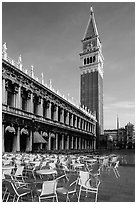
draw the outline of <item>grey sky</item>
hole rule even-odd
[[[8,52],[9,56],[17,61],[20,54],[22,55],[23,64],[29,71],[31,65],[34,65],[35,75],[39,77],[43,71],[45,80],[48,84],[49,79],[52,79],[52,84],[54,88],[59,90],[63,94],[67,96],[68,92],[75,100],[79,101],[80,89],[80,77],[79,64],[80,66],[79,54],[82,49],[81,38],[82,40],[89,18],[91,2],[84,3],[80,2],[58,3],[49,2],[38,3],[34,2],[30,3],[11,3],[5,2],[2,7],[2,41],[7,42]],[[128,121],[135,123],[135,106],[134,108],[135,93],[135,13],[134,2],[123,2],[105,3],[95,2],[92,3],[95,15],[97,25],[101,41],[103,46],[104,66],[104,127],[107,129],[116,127],[116,117],[118,113],[121,126],[125,126]]]

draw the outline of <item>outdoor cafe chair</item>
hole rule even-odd
[[[66,195],[66,202],[69,201],[70,201],[69,195],[73,194],[72,195],[72,197],[75,193],[78,199],[77,191],[76,186],[77,188],[78,179],[78,175],[76,174],[70,174],[67,182],[63,184],[63,187],[61,187],[57,188],[57,194]]]
[[[36,180],[35,172],[40,169],[40,162],[36,162],[35,164],[28,166],[27,167],[25,170],[26,170],[26,174],[24,175],[27,175],[27,173],[32,173],[34,180]]]
[[[50,199],[52,198],[53,199],[53,203],[55,198],[56,198],[57,203],[58,201],[58,199],[56,191],[57,181],[55,180],[51,180],[53,181],[44,181],[42,185],[42,189],[38,189],[37,191],[39,199],[39,203],[41,200]]]
[[[86,192],[86,198],[89,191],[89,193],[94,193],[95,195],[95,202],[97,202],[98,190],[100,184],[100,180],[96,177],[88,172],[80,171],[79,176],[79,180],[78,184],[80,187],[79,191],[78,202],[80,202],[81,193],[82,191]]]
[[[111,163],[111,164],[109,168],[109,174],[111,169],[112,169],[116,177],[116,178],[120,177],[119,170],[118,172],[119,161],[118,161]]]
[[[22,200],[22,197],[27,196],[25,195],[31,194],[31,197],[33,201],[32,192],[29,188],[25,188],[23,187],[17,188],[14,182],[15,181],[11,181],[5,180],[4,183],[7,189],[8,195],[8,199],[6,200],[7,202],[12,200],[10,199],[13,198],[13,200],[11,201],[15,202],[15,199],[17,203],[21,197]]]

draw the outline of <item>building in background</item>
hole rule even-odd
[[[66,98],[52,88],[51,83],[48,85],[44,83],[43,73],[40,80],[36,77],[32,66],[30,72],[23,67],[21,55],[17,63],[8,56],[6,43],[4,43],[2,53],[2,152],[32,152],[42,150],[67,150],[71,149],[78,150],[88,149],[92,150],[95,149],[96,143],[96,117],[90,111],[83,108],[75,104],[67,98]]]
[[[80,98],[82,107],[86,107],[86,109],[96,113],[97,123],[96,131],[97,139],[97,148],[99,148],[99,137],[104,134],[103,121],[103,63],[104,59],[102,53],[102,47],[95,20],[93,9],[91,6],[90,16],[89,20],[84,36],[82,40],[82,47],[83,45],[82,51],[80,54],[81,66],[80,64],[81,79]]]
[[[135,148],[135,132],[134,125],[133,124],[129,122],[125,127],[127,140],[127,148],[132,149],[130,148]]]
[[[121,128],[109,130],[104,130],[104,136],[107,137],[107,148],[109,148],[109,144],[110,138],[111,136],[113,143],[113,148],[126,149],[134,149],[135,147],[135,131],[134,126],[133,124],[129,122],[125,127],[126,128]]]

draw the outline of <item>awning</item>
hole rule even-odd
[[[21,131],[21,136],[22,134],[29,135],[28,130],[24,128],[22,128]]]
[[[38,133],[40,132],[34,132],[34,136],[33,143],[47,143],[47,141]]]
[[[7,126],[5,130],[5,132],[14,133],[15,133],[15,128],[10,126]]]
[[[43,132],[42,136],[47,137],[48,137],[48,133],[47,132]]]

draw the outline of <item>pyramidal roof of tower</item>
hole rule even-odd
[[[84,36],[83,40],[89,39],[94,37],[98,36],[98,32],[96,24],[94,14],[92,6],[90,9],[90,16],[86,30]]]

